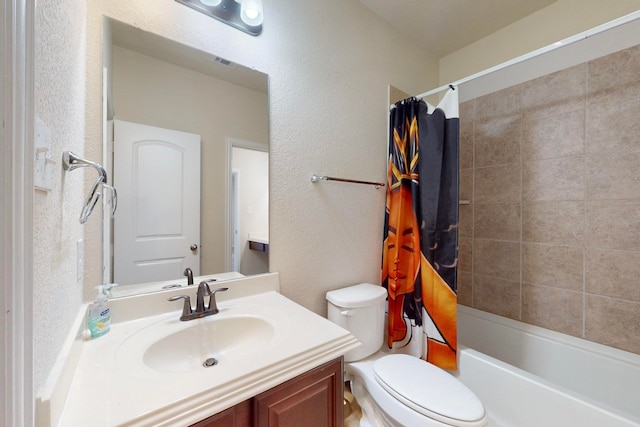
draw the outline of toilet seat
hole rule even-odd
[[[393,354],[382,357],[374,362],[373,369],[376,381],[391,395],[405,405],[425,416],[449,425],[461,427],[468,427],[485,425],[486,417],[484,406],[471,390],[450,374],[434,365],[412,356],[404,354]]]

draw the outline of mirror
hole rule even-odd
[[[268,272],[269,233],[268,224],[269,195],[268,190],[268,76],[222,58],[105,17],[103,21],[103,112],[105,132],[103,162],[109,177],[118,192],[118,208],[112,220],[105,220],[103,256],[105,283],[118,283],[114,296],[159,290],[170,281],[185,285],[184,268],[191,268],[194,276],[211,276],[219,280]],[[107,199],[104,208],[106,213],[111,208]]]

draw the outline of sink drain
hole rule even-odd
[[[206,367],[211,367],[217,365],[218,361],[214,358],[208,358],[203,362],[203,366]]]

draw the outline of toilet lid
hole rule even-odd
[[[404,354],[395,354],[382,357],[375,362],[373,367],[376,379],[386,391],[406,405],[426,416],[451,425],[459,426],[484,425],[476,423],[485,419],[485,410],[483,405],[473,392],[449,373],[419,358]]]

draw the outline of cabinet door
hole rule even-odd
[[[196,423],[189,427],[251,427],[251,423],[252,419],[251,414],[251,401],[247,400],[238,404],[219,413]]]
[[[297,377],[259,395],[253,399],[254,421],[254,427],[343,427],[343,358],[341,357]]]

